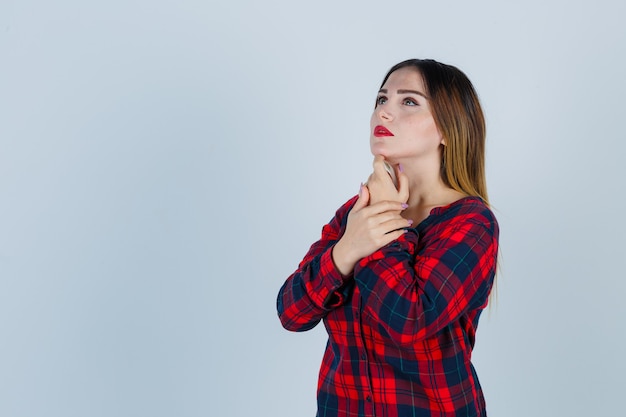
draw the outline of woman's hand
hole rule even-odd
[[[382,201],[369,205],[371,196],[367,186],[361,186],[360,195],[348,216],[346,228],[343,235],[333,248],[332,257],[336,267],[342,275],[346,276],[350,274],[358,261],[398,238],[404,233],[404,228],[409,227],[413,222],[402,217],[399,213],[407,207],[405,203],[398,201]]]
[[[373,164],[373,173],[368,177],[367,185],[370,195],[370,205],[385,201],[396,201],[402,203],[407,203],[409,196],[409,189],[408,178],[406,174],[400,171],[398,166],[393,166],[398,183],[397,189],[391,177],[385,168],[385,161],[384,157],[380,155],[376,155]]]

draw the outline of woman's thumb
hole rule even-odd
[[[369,199],[369,191],[366,185],[362,184],[361,185],[359,191],[359,197],[356,202],[353,208],[356,209],[360,209],[368,205]]]

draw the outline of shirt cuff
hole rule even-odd
[[[416,229],[411,228],[407,228],[405,233],[389,245],[389,247],[397,250],[401,250],[406,251],[411,254],[415,254],[419,239],[419,235]]]
[[[320,284],[326,288],[321,289],[320,293],[322,300],[322,306],[327,309],[332,309],[341,305],[345,302],[346,296],[345,291],[346,285],[353,277],[352,273],[347,276],[342,275],[337,268],[332,258],[332,252],[333,246],[332,246],[322,254],[319,261],[319,271],[320,277],[323,277]]]

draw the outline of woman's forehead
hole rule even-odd
[[[401,89],[399,88],[408,89],[417,89],[426,93],[423,78],[421,74],[417,69],[405,67],[395,71],[389,75],[388,79],[385,82],[382,87],[384,89]]]

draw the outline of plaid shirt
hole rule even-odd
[[[344,232],[348,213],[356,201],[356,196],[340,208],[330,223],[324,226],[321,239],[313,244],[295,272],[286,281],[278,294],[277,307],[282,326],[291,331],[304,331],[313,328],[323,319],[329,338],[321,366],[318,384],[318,416],[377,416],[381,417],[424,416],[486,416],[485,403],[475,371],[470,360],[480,313],[487,303],[495,275],[499,228],[494,215],[478,197],[467,197],[444,207],[434,208],[428,218],[393,242],[358,262],[351,276],[345,278],[338,272],[331,258],[331,249]]]

